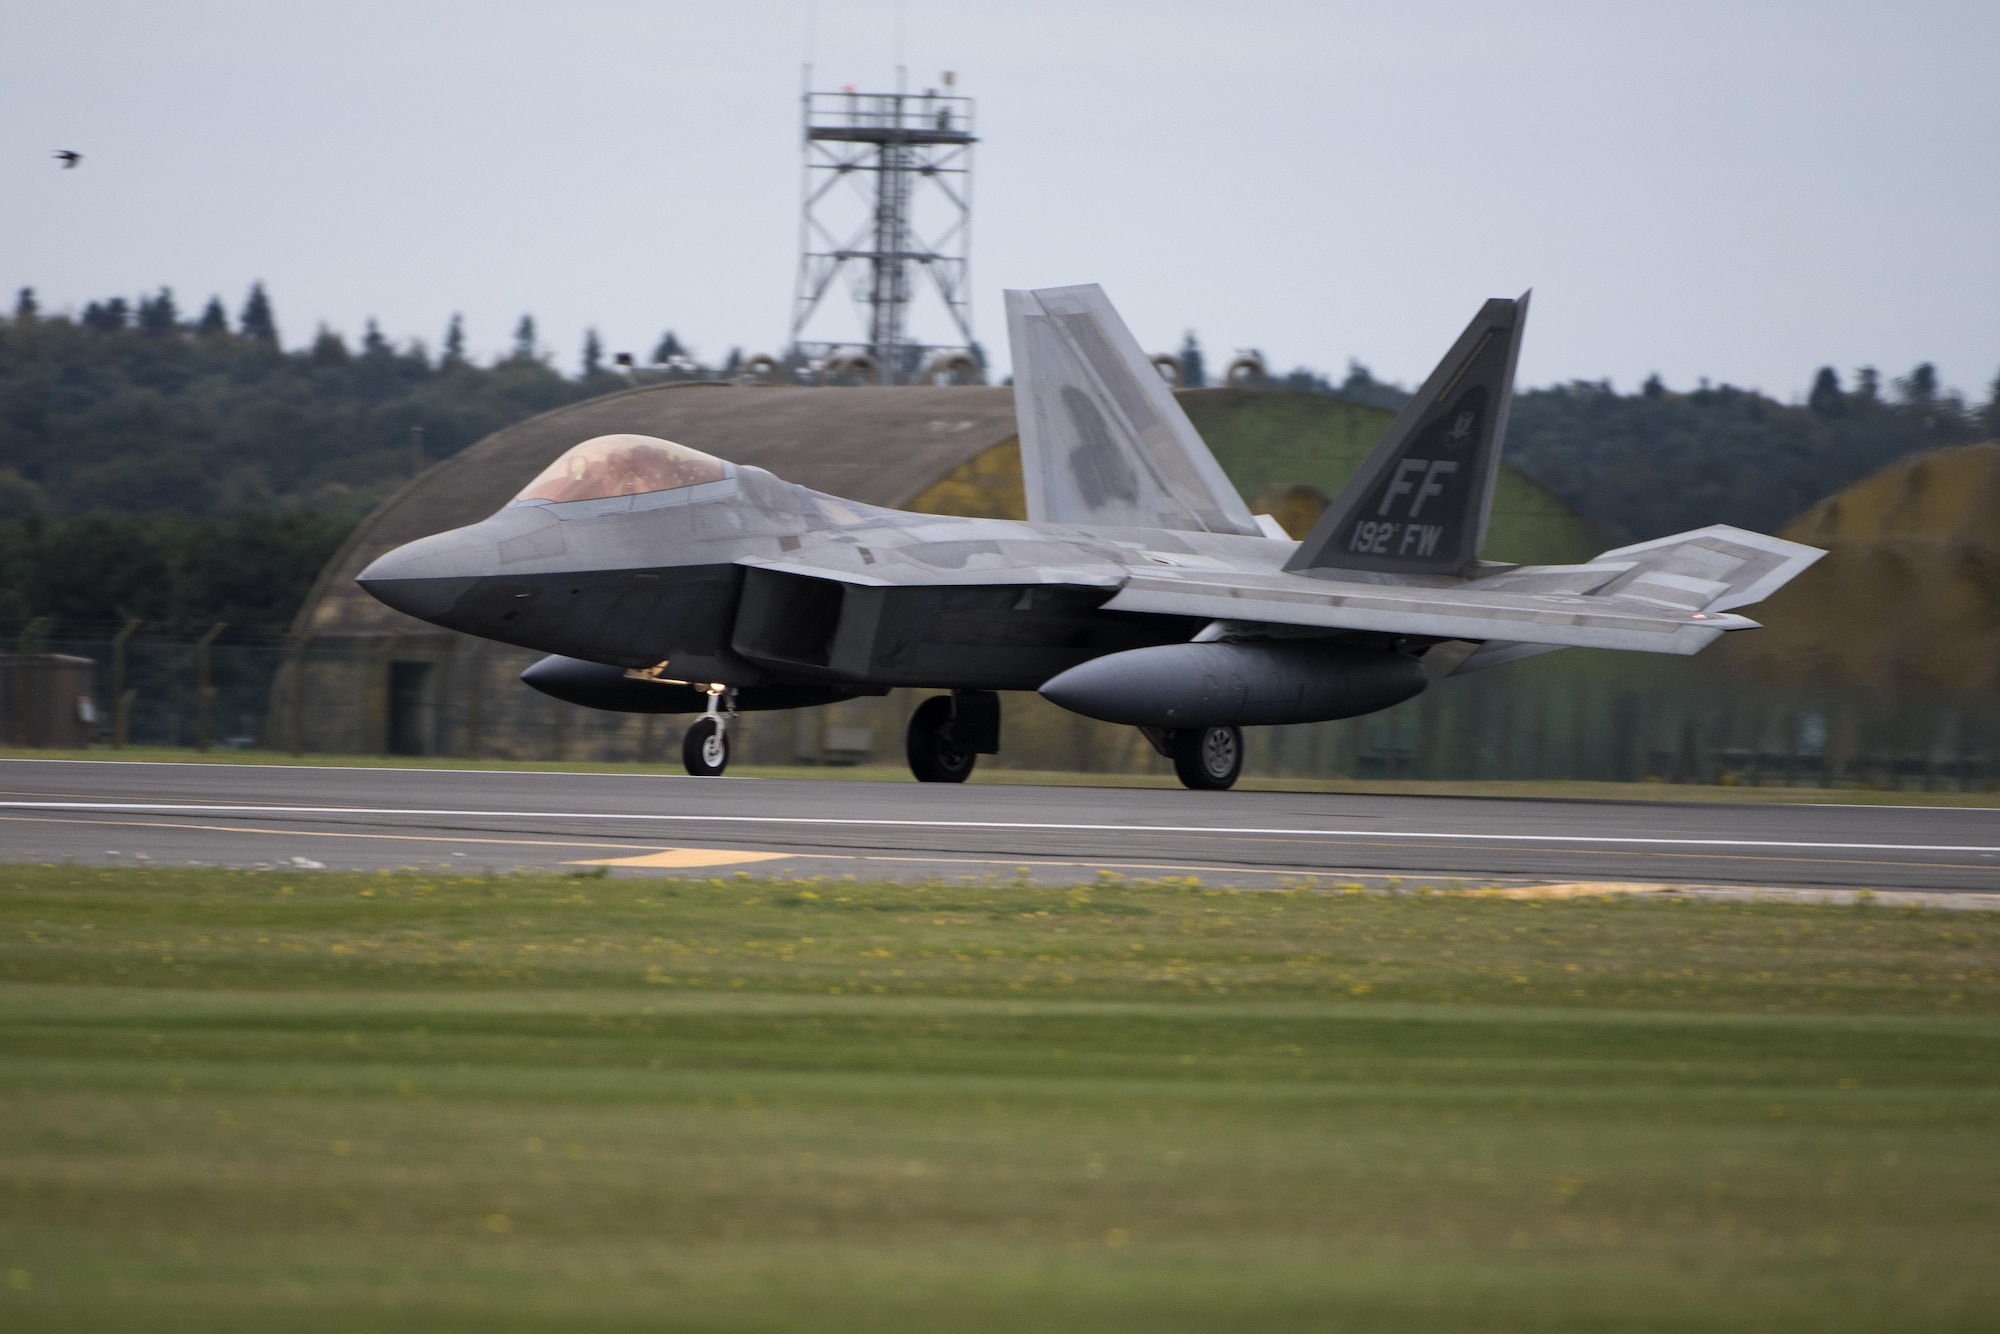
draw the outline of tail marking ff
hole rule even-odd
[[[1476,567],[1486,532],[1529,297],[1489,300],[1395,420],[1284,568],[1294,572],[1363,570],[1382,573],[1466,576]]]

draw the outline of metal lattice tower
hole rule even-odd
[[[791,332],[793,351],[831,377],[850,375],[892,384],[946,379],[977,380],[984,374],[972,335],[969,281],[970,189],[973,101],[928,90],[922,93],[862,93],[851,91],[803,94],[804,172],[800,259]],[[849,277],[864,332],[858,341],[809,340],[806,334],[827,293],[844,271]],[[911,307],[925,292],[926,282],[940,300],[957,342],[915,342],[910,333]]]

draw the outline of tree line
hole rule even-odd
[[[1507,457],[1583,514],[1636,541],[1721,522],[1772,533],[1819,500],[1908,454],[1982,439],[2000,439],[2000,376],[1995,377],[1987,403],[1975,406],[1940,388],[1935,368],[1926,362],[1885,386],[1874,368],[1861,368],[1847,385],[1833,368],[1821,368],[1805,404],[1783,404],[1754,391],[1720,384],[1677,393],[1653,376],[1634,394],[1620,394],[1604,383],[1579,382],[1523,392],[1515,397],[1508,434]]]
[[[1620,394],[1607,382],[1580,381],[1517,392],[1511,409],[1505,456],[1580,512],[1626,540],[1643,540],[1720,522],[1772,533],[1819,500],[1911,453],[2000,437],[2000,373],[1990,382],[1986,403],[1974,404],[1941,386],[1934,364],[1923,363],[1885,383],[1875,367],[1861,367],[1847,384],[1832,366],[1819,369],[1805,404],[1785,404],[1753,390],[1703,382],[1694,390],[1674,392],[1655,374],[1632,394]],[[1376,379],[1362,362],[1350,360],[1345,378],[1339,381],[1306,366],[1262,380],[1259,386],[1321,393],[1393,411],[1410,401],[1408,389]],[[1204,357],[1192,331],[1177,354],[1183,385],[1206,385]]]
[[[0,520],[0,625],[21,629],[32,617],[48,617],[50,637],[103,637],[129,617],[141,620],[149,634],[194,636],[218,621],[227,623],[233,641],[269,639],[295,615],[321,568],[356,524],[351,510],[299,507],[250,509],[230,516],[95,511],[77,516]]]
[[[233,324],[215,299],[194,319],[182,319],[169,291],[130,304],[119,298],[87,305],[80,317],[41,314],[30,290],[21,292],[11,318],[0,320],[0,483],[9,513],[77,514],[92,510],[221,514],[285,504],[364,510],[409,477],[414,466],[446,457],[503,425],[621,383],[602,368],[574,379],[558,372],[537,345],[532,319],[524,318],[511,353],[486,366],[467,358],[461,324],[455,316],[435,356],[419,341],[396,346],[370,321],[357,346],[323,326],[304,348],[283,350],[271,301],[261,285],[253,288]]]
[[[79,315],[42,313],[29,290],[0,321],[0,626],[35,615],[94,630],[135,616],[155,626],[200,628],[219,620],[268,633],[288,622],[319,570],[358,520],[418,470],[523,417],[628,384],[588,334],[578,375],[558,372],[525,315],[508,351],[487,365],[468,357],[461,322],[454,316],[434,354],[421,342],[392,343],[371,320],[356,344],[322,326],[305,345],[286,350],[269,293],[256,285],[232,318],[218,298],[186,316],[170,292],[90,302]],[[1524,391],[1515,398],[1508,457],[1585,515],[1634,540],[1721,521],[1771,532],[1822,497],[1907,453],[2000,434],[2000,376],[1983,406],[1943,390],[1929,364],[1885,384],[1872,368],[1843,379],[1823,368],[1806,404],[1790,405],[1729,385],[1674,392],[1654,377],[1632,395],[1589,381]],[[1340,381],[1304,367],[1264,383],[1395,409],[1408,395],[1354,362]],[[662,374],[709,377],[670,331],[653,352]],[[1206,381],[1202,351],[1190,333],[1179,352],[1184,384]]]
[[[319,569],[361,517],[418,470],[515,421],[625,384],[595,356],[580,377],[562,375],[539,345],[532,318],[522,317],[511,351],[485,366],[467,357],[461,320],[454,316],[435,355],[420,342],[393,344],[371,320],[356,345],[323,326],[303,348],[284,349],[271,296],[257,284],[232,319],[218,298],[186,317],[170,292],[90,302],[79,315],[42,312],[31,289],[20,292],[10,317],[0,317],[0,623],[48,615],[61,627],[97,629],[135,616],[156,627],[202,627],[217,620],[268,630],[289,620]]]

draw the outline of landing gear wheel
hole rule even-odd
[[[978,758],[972,750],[959,748],[953,736],[954,707],[950,696],[933,696],[920,704],[909,720],[906,742],[908,762],[914,776],[921,782],[963,783],[972,771]]]
[[[1236,782],[1242,768],[1243,742],[1241,730],[1233,726],[1177,729],[1169,734],[1169,744],[1176,773],[1186,788],[1200,790],[1228,790]]]
[[[729,744],[727,734],[718,717],[704,716],[691,725],[684,737],[682,756],[687,773],[694,776],[721,776],[726,769],[729,756]]]

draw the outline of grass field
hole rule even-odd
[[[1851,787],[1836,788],[1545,780],[1388,780],[1262,776],[1251,772],[1238,781],[1239,790],[1392,795],[1413,795],[1592,800],[1634,800],[1745,804],[1854,804],[2000,808],[2000,790],[1967,792]],[[0,759],[121,761],[137,762],[550,771],[590,773],[685,773],[678,761],[653,765],[622,762],[532,760],[473,760],[444,756],[411,757],[344,754],[291,754],[283,751],[217,749],[206,752],[168,746],[70,751],[0,748]],[[1178,789],[1181,785],[1172,775],[1005,769],[989,763],[975,770],[972,784]],[[828,781],[915,782],[906,766],[886,764],[843,766],[764,766],[732,765],[730,776]]]
[[[27,1331],[1146,1331],[1987,1330],[2000,1292],[2000,919],[1913,909],[1646,901],[1523,902],[1453,894],[1217,893],[1186,881],[1041,890],[995,882],[911,886],[828,881],[490,878],[14,867],[0,876],[0,1328]]]

